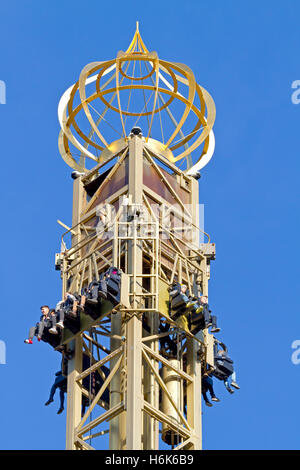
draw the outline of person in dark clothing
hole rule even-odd
[[[211,310],[209,310],[208,302],[208,298],[206,296],[202,296],[199,300],[200,305],[203,307],[203,311],[204,319],[206,326],[207,327],[211,326],[211,333],[215,333],[220,332],[220,328],[217,327],[217,318],[215,315],[211,315]]]
[[[55,375],[56,377],[55,381],[51,388],[49,398],[45,405],[46,406],[50,405],[54,400],[54,396],[57,389],[58,387],[59,389],[60,401],[60,407],[58,411],[57,410],[57,414],[61,414],[64,410],[64,403],[65,393],[67,393],[67,377],[65,377],[62,373],[62,371],[58,371]],[[86,407],[89,406],[89,399],[84,395],[82,395],[82,407],[81,416],[83,417],[85,413]]]
[[[211,327],[211,333],[217,333],[221,330],[217,326],[217,318],[215,315],[211,315],[211,310],[209,309],[207,296],[203,295],[197,298],[190,296],[186,285],[182,285],[178,282],[173,284],[170,290],[170,305],[172,313],[171,316],[181,328],[188,330],[194,334],[196,334],[201,330]]]
[[[212,406],[212,403],[210,403],[207,397],[207,392],[209,392],[211,397],[211,400],[215,402],[219,402],[220,401],[215,395],[213,387],[213,379],[207,374],[205,374],[202,378],[202,395],[206,405],[210,407]]]
[[[174,340],[174,336],[172,340],[169,334],[168,336],[164,336],[159,339],[160,347],[160,352],[163,356],[170,357],[168,356],[175,357],[176,357],[177,353],[177,345],[175,341]],[[165,333],[169,331],[170,329],[170,325],[166,322],[165,325],[161,322],[160,321],[159,332],[161,333]],[[174,331],[170,331],[170,334],[174,334]]]
[[[196,313],[197,307],[196,302],[190,300],[189,292],[186,285],[175,282],[170,288],[170,313],[171,317],[176,323],[178,327],[184,330],[189,331],[188,319],[190,315],[190,310],[194,310]]]
[[[91,282],[88,286],[88,287],[82,289],[81,296],[81,301],[78,307],[80,311],[84,311],[85,304],[97,305],[99,301],[100,298],[105,299],[107,299],[107,286],[103,276],[98,280],[95,280]]]
[[[45,404],[46,407],[54,401],[54,396],[57,389],[58,387],[60,391],[59,393],[60,395],[60,407],[57,413],[57,414],[61,414],[63,412],[64,408],[64,395],[67,391],[67,378],[63,375],[61,370],[57,372],[56,371],[55,377],[56,375],[55,381],[51,388],[50,393],[49,399],[48,400]]]
[[[201,330],[211,327],[211,333],[217,333],[221,330],[217,326],[217,318],[215,315],[211,315],[211,310],[209,309],[208,300],[207,296],[201,296],[198,300],[197,304],[194,306],[195,310],[190,313],[189,321],[191,333],[195,334]]]
[[[42,337],[43,333],[45,327],[54,328],[52,327],[56,324],[56,320],[55,313],[52,309],[51,312],[49,306],[45,305],[44,305],[40,307],[42,314],[40,318],[40,320],[36,325],[36,326],[30,328],[29,333],[29,337],[23,341],[28,344],[33,344],[33,336],[37,336],[38,341],[40,341]]]

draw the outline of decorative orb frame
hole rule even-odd
[[[58,114],[61,130],[59,137],[59,149],[62,157],[69,166],[77,170],[85,172],[89,171],[85,166],[85,159],[88,158],[97,164],[104,161],[114,153],[122,150],[127,144],[128,139],[125,124],[128,116],[145,117],[150,119],[145,138],[146,145],[173,163],[177,163],[186,157],[187,163],[186,173],[191,174],[198,170],[208,163],[214,151],[214,137],[212,129],[215,119],[216,112],[214,102],[209,93],[196,82],[194,75],[190,68],[184,64],[171,62],[159,59],[156,52],[149,52],[141,38],[137,23],[137,28],[132,41],[126,52],[120,51],[113,60],[90,63],[83,68],[78,81],[74,84],[63,94],[58,107]],[[184,110],[179,122],[173,120],[176,124],[172,133],[167,137],[167,141],[163,143],[150,137],[154,116],[167,109],[174,100],[180,100],[184,105]],[[154,93],[152,109],[139,112],[122,109],[120,93],[125,90],[140,90]],[[112,142],[108,142],[103,132],[99,131],[99,124],[104,118],[104,114],[109,109],[119,114],[122,132],[122,138]],[[145,76],[135,77],[127,74],[129,64],[137,61],[143,61],[151,66],[150,70]],[[106,108],[99,121],[95,122],[90,111],[91,103],[99,99]],[[76,121],[76,117],[82,109],[92,129],[88,135],[80,128]],[[196,116],[196,123],[190,133],[184,137],[182,128],[191,112]],[[194,165],[189,155],[204,143],[202,151]],[[79,164],[75,159],[70,148],[70,143],[81,152]],[[86,87],[95,82],[96,91],[87,97]],[[187,87],[187,98],[179,91],[179,82]],[[80,98],[80,104],[74,107],[74,101],[77,93]],[[72,131],[72,127],[85,143],[80,142]],[[104,77],[112,72],[114,74],[104,83]],[[182,137],[178,142],[173,141],[179,133]],[[143,83],[148,78],[152,78],[152,84]],[[122,85],[124,79],[131,80],[129,84]],[[112,101],[117,96],[117,106],[113,106]],[[92,140],[94,133],[101,143]],[[93,154],[92,149],[100,151],[100,155]],[[180,154],[174,156],[173,151],[179,149]],[[165,84],[166,88],[158,85],[160,80]],[[167,80],[163,74],[170,76],[171,83]],[[201,106],[196,106],[195,101],[197,97]],[[106,88],[114,80],[114,86]],[[107,96],[112,94],[113,98],[108,100]],[[157,106],[159,98],[163,104]],[[167,96],[166,101],[162,100],[163,95]],[[197,133],[197,137],[192,143],[191,141]]]

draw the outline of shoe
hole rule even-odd
[[[207,323],[205,326],[205,328],[208,328],[212,326],[212,323]]]
[[[234,392],[235,391],[230,388],[227,389],[229,393],[233,394]]]
[[[45,406],[47,406],[55,400],[51,400],[49,399],[45,404]]]
[[[212,397],[211,400],[215,402],[221,402],[219,401],[221,400],[216,397]]]
[[[60,407],[57,413],[57,414],[61,414],[64,410],[64,407]]]
[[[236,382],[231,382],[231,386],[237,389],[241,389],[240,388]]]
[[[64,325],[62,321],[61,321],[57,323],[56,327],[60,327],[58,328],[62,329],[64,328]]]
[[[42,341],[41,340],[41,337],[39,335],[37,338],[38,342]]]
[[[33,341],[30,339],[26,339],[25,338],[24,343],[29,344],[33,344]]]
[[[58,332],[56,328],[57,327],[53,327],[49,329],[49,333],[54,334],[58,334]]]
[[[214,406],[209,402],[207,402],[209,401],[205,402],[206,406],[210,407]]]
[[[211,333],[217,333],[221,331],[221,329],[219,328],[211,328]]]

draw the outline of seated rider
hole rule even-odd
[[[198,303],[196,304],[195,313],[193,310],[191,316],[191,321],[192,325],[196,325],[200,323],[205,327],[203,328],[209,328],[211,325],[211,333],[216,333],[222,331],[217,326],[217,318],[215,315],[211,315],[211,310],[209,310],[208,297],[204,295],[198,298]],[[199,314],[201,315],[194,315]]]
[[[42,314],[40,318],[40,320],[36,325],[36,326],[30,328],[29,333],[29,337],[23,341],[28,344],[33,344],[33,337],[36,336],[39,342],[42,338],[43,332],[45,327],[47,327],[51,329],[51,327],[55,326],[56,322],[56,319],[54,313],[53,315],[54,310],[50,310],[49,306],[45,305],[44,305],[40,307]]]
[[[188,319],[190,318],[190,313],[191,309],[194,313],[200,313],[202,310],[202,308],[198,308],[197,302],[190,299],[189,292],[186,285],[182,285],[177,282],[171,287],[170,294],[170,306],[172,311],[171,316],[178,326],[180,328],[187,331],[190,331]],[[201,329],[200,327],[198,331]]]
[[[233,363],[232,359],[228,356],[227,349],[226,347],[225,349],[221,349],[216,352],[215,357],[215,364],[217,368],[223,366],[224,362],[224,360],[227,362],[232,364],[232,370],[233,368]],[[234,369],[233,371],[230,375],[224,376],[223,380],[226,388],[231,394],[235,392],[233,391],[231,387],[233,387],[237,389],[240,389],[236,381],[236,373]]]
[[[187,286],[183,284],[181,286],[180,283],[175,283],[171,288],[170,293],[170,297],[173,298],[179,294],[180,294],[180,297],[185,304],[185,308],[190,308],[195,306],[197,302],[193,302],[190,300],[189,293]]]
[[[84,311],[85,304],[87,303],[92,305],[96,305],[99,301],[99,297],[106,299],[107,297],[107,286],[105,281],[102,276],[101,276],[99,281],[95,280],[94,280],[86,287],[82,289],[81,297],[81,301],[78,307],[80,311]]]
[[[189,316],[190,330],[194,334],[205,328],[211,327],[211,333],[216,333],[221,330],[217,327],[217,320],[216,316],[212,315],[209,309],[207,296],[202,296],[195,301],[193,301],[188,292],[187,286],[177,283],[172,286],[170,293],[171,303],[171,309],[176,311],[171,317],[175,320],[179,320],[182,324],[184,329],[186,329],[185,322],[187,325],[187,321],[182,316]]]
[[[77,316],[78,298],[77,300],[76,296],[68,292],[66,292],[64,296],[64,300],[59,301],[56,306],[55,313],[56,311],[56,315],[59,320],[55,326],[61,329],[63,329],[64,328],[64,324],[65,314],[68,313],[75,317]]]
[[[79,302],[79,296],[74,294],[69,293],[71,292],[66,292],[65,295],[63,305],[62,303],[63,309],[63,313],[59,313],[63,316],[60,316],[60,322],[63,321],[62,318],[64,319],[64,318],[66,314],[72,317],[76,318],[77,316],[77,309]]]
[[[50,315],[52,326],[48,331],[52,334],[58,334],[57,328],[56,328],[58,325],[57,321],[57,317],[56,310],[54,309],[50,309]]]
[[[113,304],[114,306],[118,304],[120,301],[121,278],[121,270],[113,266],[111,266],[104,274],[103,282],[107,283],[106,284],[107,294],[107,300]]]

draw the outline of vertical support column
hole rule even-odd
[[[150,333],[146,333],[152,335],[158,334],[159,330],[159,317],[157,313],[158,307],[157,303],[158,287],[158,264],[159,252],[158,248],[159,242],[159,227],[155,223],[155,230],[152,234],[153,239],[151,240],[152,252],[153,256],[150,273],[152,276],[150,279],[150,290],[153,295],[151,298],[151,306],[154,311],[147,314],[148,321],[148,325],[150,328]],[[144,413],[143,420],[143,445],[144,449],[159,449],[159,424],[157,420]],[[159,409],[159,386],[153,374],[148,365],[144,363],[144,375],[143,379],[144,387],[144,399],[148,401],[153,407]],[[159,352],[159,341],[152,341],[147,343],[149,347],[157,353]],[[159,363],[155,360],[151,359],[152,364],[159,375]]]
[[[157,295],[155,298],[155,309],[156,311],[153,315],[153,333],[158,335],[159,331],[160,318],[157,312],[159,309],[159,274],[160,252],[159,225],[157,221],[155,228],[155,250],[154,254],[155,258],[155,269],[154,269],[156,276],[154,282],[154,289]],[[159,450],[159,424],[157,420],[153,419],[152,440],[152,446],[151,448]],[[159,386],[152,373],[153,393],[151,403],[153,407],[159,409]],[[158,355],[159,351],[159,341],[155,341],[154,346],[154,350]],[[159,363],[156,361],[154,361],[154,367],[159,375]]]
[[[142,409],[143,405],[142,384],[142,322],[139,316],[133,313],[127,325],[127,388],[126,405],[127,409],[126,418],[127,441],[126,446],[127,450],[142,450]],[[129,142],[129,194],[132,198],[132,203],[142,204],[143,180],[143,142],[141,138],[137,136],[133,136]],[[134,295],[142,292],[142,278],[138,276],[142,273],[143,266],[142,253],[142,242],[136,239],[137,230],[136,223],[136,219],[133,222],[133,240],[129,242],[128,253],[128,270],[131,275],[131,281],[130,292],[133,292],[131,308],[139,308],[140,297]]]
[[[156,296],[155,294],[158,290],[158,280],[157,259],[158,255],[156,251],[158,240],[155,238],[152,242],[152,255],[153,255],[150,273],[152,276],[150,279],[150,291],[153,295],[149,301],[149,307],[151,301],[151,308],[153,308],[154,312],[149,312],[145,315],[147,319],[147,323],[150,331],[144,331],[144,336],[153,335],[158,334],[159,326],[159,317],[157,313]],[[152,372],[147,364],[143,360],[143,376],[144,396],[144,400],[148,401],[152,406],[158,409],[159,407],[159,388]],[[143,415],[143,449],[158,449],[159,432],[159,428],[157,420],[145,413]],[[147,342],[148,346],[157,353],[159,352],[158,341]],[[159,374],[159,364],[155,360],[151,358],[151,363]]]
[[[81,419],[81,409],[82,395],[80,387],[76,380],[78,376],[82,371],[82,338],[80,336],[71,342],[70,349],[74,355],[68,362],[68,373],[67,388],[68,392],[67,411],[66,436],[66,450],[74,450],[77,448],[75,440],[75,431]],[[83,185],[80,178],[78,178],[74,181],[73,190],[73,203],[72,226],[75,226],[80,220],[81,214],[85,204],[85,193]],[[80,240],[80,229],[78,226],[75,230],[77,234],[72,236],[72,247]],[[62,289],[66,289],[65,281]],[[80,253],[78,252],[77,256],[80,257]]]
[[[200,219],[199,218],[199,185],[198,181],[193,178],[191,178],[191,188],[192,208],[192,213],[193,223],[197,226],[199,227],[199,223]],[[195,233],[195,237],[193,237],[193,241],[199,246],[200,238],[199,232],[197,230]]]
[[[199,345],[195,340],[188,338],[187,341],[187,373],[193,377],[194,381],[191,383],[187,384],[187,419],[193,430],[192,444],[190,448],[197,450],[202,450],[202,420],[201,397],[201,364],[198,358]],[[191,191],[192,214],[193,222],[198,228],[199,224],[199,191],[198,182],[193,178],[191,178],[191,186],[192,192]],[[193,236],[193,242],[199,247],[199,232],[195,229]],[[195,280],[194,281],[194,290],[197,286]],[[205,286],[205,292],[207,288],[207,283],[204,282]],[[203,262],[201,266],[204,269],[206,274],[206,268],[203,267]],[[205,274],[203,276],[204,279]]]
[[[121,427],[121,421],[124,416],[119,416],[110,420],[109,429],[110,427],[109,436],[109,446],[110,450],[121,450],[124,445]],[[121,375],[119,369],[111,380],[110,389],[110,409],[120,402],[121,398]],[[121,313],[117,313],[111,315],[111,334],[121,336],[121,330],[122,324]],[[115,221],[114,228],[113,253],[113,265],[120,268],[118,261],[118,227]],[[112,352],[120,346],[120,340],[112,338],[110,341],[110,348]],[[118,360],[118,356],[110,361],[110,370],[112,370]]]
[[[197,358],[199,347],[198,343],[193,339],[187,339],[187,373],[194,378],[193,382],[187,385],[187,420],[193,429],[192,444],[191,448],[194,450],[202,450],[202,421],[201,398],[201,364],[198,358]]]
[[[81,419],[81,407],[82,395],[80,387],[76,380],[78,376],[82,371],[82,339],[81,336],[71,342],[70,349],[73,353],[73,357],[68,362],[68,385],[67,416],[66,439],[66,450],[77,450],[75,431]]]

